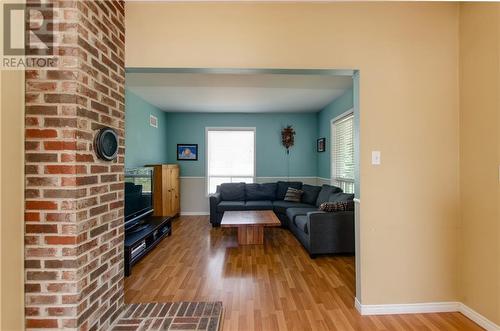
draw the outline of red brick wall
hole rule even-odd
[[[28,329],[41,328],[105,329],[121,310],[123,303],[123,188],[124,134],[124,6],[122,1],[63,1],[55,3],[54,24],[50,26],[54,30],[57,59],[56,67],[26,70],[26,206],[25,223],[26,325]],[[96,131],[103,126],[110,126],[118,132],[120,139],[118,159],[112,162],[98,161],[93,150],[93,138]]]

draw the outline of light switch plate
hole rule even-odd
[[[372,151],[372,165],[380,165],[381,163],[381,152],[379,151]]]

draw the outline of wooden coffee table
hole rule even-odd
[[[264,211],[226,211],[223,216],[221,224],[222,227],[238,227],[238,244],[240,245],[263,244],[263,236],[264,227],[276,227],[281,225],[281,223],[273,211],[268,210]]]

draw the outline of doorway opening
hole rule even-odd
[[[147,119],[153,110],[148,106],[139,106],[145,102],[159,110],[157,131],[163,127],[166,155],[164,163],[176,163],[180,166],[181,217],[173,222],[173,236],[163,242],[133,269],[132,275],[125,280],[125,302],[217,300],[235,305],[234,298],[247,296],[265,305],[275,301],[272,289],[301,276],[300,270],[319,265],[326,266],[320,273],[327,275],[335,269],[353,298],[360,296],[359,239],[359,215],[355,216],[355,256],[320,255],[311,259],[302,238],[285,229],[273,229],[267,232],[264,247],[239,247],[229,229],[213,228],[208,224],[210,209],[206,191],[214,191],[222,182],[214,182],[220,177],[251,178],[254,184],[289,182],[300,182],[310,187],[320,187],[324,184],[340,187],[344,193],[354,193],[359,208],[360,179],[359,174],[359,75],[357,70],[262,69],[213,69],[129,68],[126,72],[126,112],[138,112],[145,108]],[[224,165],[232,162],[231,155],[224,154],[225,144],[209,145],[212,151],[220,149],[225,161],[221,163],[210,159],[215,154],[208,151],[207,132],[214,127],[222,131],[238,128],[252,128],[254,145],[252,171],[241,173],[226,171]],[[292,125],[296,133],[294,145],[287,154],[280,143],[280,128]],[[177,161],[177,148],[178,144],[196,145],[197,161]],[[127,137],[135,136],[136,123],[126,122]],[[289,222],[301,223],[307,215],[299,215]],[[326,145],[323,152],[318,148],[320,138]],[[227,172],[217,174],[215,165]],[[305,284],[311,280],[304,276],[300,283]],[[335,292],[325,284],[325,291]],[[126,153],[135,153],[127,146]],[[239,200],[228,201],[236,205]]]

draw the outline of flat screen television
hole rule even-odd
[[[124,178],[125,184],[125,202],[124,206],[125,226],[126,230],[133,227],[140,222],[142,218],[153,213],[153,187],[152,183],[153,175],[153,168],[145,167],[140,168],[126,169]]]

